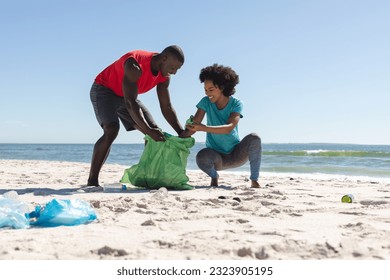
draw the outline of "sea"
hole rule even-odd
[[[372,145],[338,144],[315,143],[303,144],[283,144],[269,143],[263,144],[262,155],[261,168],[260,172],[279,173],[322,174],[327,174],[353,176],[360,176],[376,178],[390,178],[390,145]],[[78,162],[90,163],[93,149],[93,144],[0,144],[0,159],[35,160],[55,161]],[[106,163],[117,164],[128,166],[137,164],[144,149],[144,144],[113,144],[108,158]],[[197,143],[191,148],[187,163],[187,170],[198,170],[195,159],[198,151],[206,146],[204,143]],[[244,171],[249,172],[249,163],[238,168],[230,169],[228,171],[239,172]]]

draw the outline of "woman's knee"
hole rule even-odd
[[[219,162],[219,157],[220,157],[218,153],[212,149],[208,148],[204,148],[197,153],[196,158],[197,165],[200,167],[200,165],[213,165]]]
[[[245,138],[241,141],[245,141],[244,140],[248,142],[249,143],[259,143],[261,146],[261,139],[259,135],[255,133],[251,133],[244,137]]]
[[[197,153],[196,157],[196,161],[198,164],[199,166],[199,162],[203,162],[205,159],[209,158],[210,149],[206,148],[201,150]]]
[[[248,154],[262,152],[262,147],[261,138],[255,133],[251,133],[245,137],[245,142],[244,147],[245,145],[248,149]]]

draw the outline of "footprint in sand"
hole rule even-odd
[[[362,200],[364,201],[360,201],[360,205],[361,204],[365,206],[376,206],[381,205],[388,204],[388,202],[383,200],[373,201],[375,200]]]
[[[109,247],[109,246],[105,246],[101,248],[96,250],[91,250],[91,253],[96,254],[101,256],[103,255],[107,255],[117,257],[125,256],[129,254],[124,250],[122,249],[115,249]]]
[[[147,220],[140,225],[142,226],[156,226],[156,224],[153,220],[149,219],[150,220]]]
[[[368,214],[361,212],[339,212],[339,214],[354,215],[359,216],[363,216]]]

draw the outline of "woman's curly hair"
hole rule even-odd
[[[199,78],[202,84],[206,80],[211,80],[213,83],[215,85],[222,90],[223,94],[228,97],[235,93],[235,87],[239,82],[239,77],[233,69],[229,67],[217,64],[212,64],[214,65],[203,68],[200,73]]]

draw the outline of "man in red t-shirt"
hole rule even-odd
[[[87,186],[81,189],[87,192],[102,191],[103,189],[99,184],[98,177],[101,169],[110,151],[110,148],[117,136],[119,131],[119,118],[128,132],[136,129],[148,135],[156,141],[164,141],[164,136],[147,109],[137,98],[138,94],[142,94],[155,87],[163,116],[180,137],[184,131],[177,117],[174,109],[171,103],[168,88],[170,80],[170,74],[174,75],[180,69],[184,62],[184,55],[180,47],[176,46],[169,46],[159,53],[138,50],[127,53],[106,68],[96,77],[91,89],[90,95],[96,117],[103,130],[103,135],[96,143],[94,147],[89,176]]]

